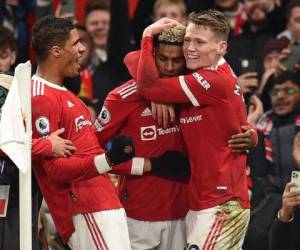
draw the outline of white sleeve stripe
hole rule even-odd
[[[105,173],[111,170],[112,169],[109,165],[106,160],[105,153],[103,153],[103,154],[95,156],[94,161],[94,163],[100,175],[101,174]]]
[[[144,158],[135,157],[133,158],[132,159],[132,164],[131,171],[131,175],[143,175],[144,163],[145,162]]]
[[[197,107],[201,105],[199,103],[193,94],[188,87],[184,79],[184,76],[182,75],[180,76],[179,77],[179,81],[182,88],[185,93],[193,105],[193,106]]]

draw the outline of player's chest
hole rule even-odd
[[[79,99],[70,97],[69,98],[67,97],[68,98],[63,98],[61,101],[61,108],[62,106],[61,113],[61,121],[62,125],[69,127],[71,127],[75,129],[75,131],[79,131],[81,129],[86,126],[90,126],[93,124],[90,120],[90,115],[88,110]]]
[[[163,126],[159,125],[157,121],[153,117],[152,111],[150,105],[141,105],[133,112],[127,117],[125,128],[129,130],[127,131],[134,137],[136,141],[138,141],[142,143],[151,141],[156,142],[170,139],[170,137],[175,137],[179,136],[180,128],[178,123],[174,123],[165,128]]]

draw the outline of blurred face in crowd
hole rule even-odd
[[[10,48],[0,48],[0,72],[6,72],[10,71],[11,66],[15,63],[16,57],[16,52],[11,50]]]
[[[169,17],[167,18],[173,19],[179,22],[184,24],[185,22],[185,16],[182,9],[180,5],[167,3],[169,4],[163,4],[159,6],[154,14],[154,21],[156,21],[164,17]]]
[[[182,74],[185,68],[185,60],[183,54],[182,46],[178,45],[172,45],[161,43],[155,48],[155,59],[157,67],[161,77],[169,77],[177,75]]]
[[[239,3],[239,0],[215,0],[215,5],[223,10],[235,10],[237,7]]]
[[[275,70],[275,69],[279,62],[279,58],[280,54],[278,51],[272,51],[272,52],[267,54],[265,57],[263,62],[264,68],[265,71],[273,69]]]
[[[78,29],[78,31],[80,39],[81,44],[85,47],[85,50],[79,60],[79,64],[83,67],[86,67],[88,64],[90,60],[93,48],[93,44],[91,38],[87,32],[88,31]]]
[[[104,10],[93,10],[87,15],[86,20],[86,28],[88,32],[91,36],[95,46],[101,48],[105,49],[107,45],[107,42],[110,25],[110,14],[108,11]]]
[[[272,106],[274,113],[278,115],[279,116],[284,116],[290,114],[297,109],[299,109],[300,101],[300,90],[298,86],[292,82],[291,81],[287,81],[282,84],[276,84],[270,92]]]
[[[288,28],[291,32],[293,36],[293,38],[298,39],[300,39],[300,7],[295,7],[291,10],[291,14],[288,21]]]
[[[246,12],[250,23],[256,25],[262,24],[266,22],[267,18],[267,8],[265,4],[260,0],[245,0],[244,2],[245,10]]]
[[[187,68],[191,70],[195,70],[201,68],[213,66],[216,66],[221,56],[223,56],[226,52],[227,46],[227,42],[221,39],[212,31],[210,27],[204,26],[198,26],[193,23],[189,23],[186,30],[184,41],[183,50]]]
[[[65,43],[63,47],[58,47],[60,55],[59,59],[62,67],[60,68],[64,71],[62,73],[64,77],[74,77],[78,75],[80,70],[80,63],[79,63],[82,56],[85,51],[85,47],[81,44],[80,39],[80,37],[77,29],[73,29],[70,33],[68,40]]]

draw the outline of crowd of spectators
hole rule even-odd
[[[225,57],[238,78],[249,110],[258,109],[261,116],[259,120],[252,121],[258,130],[259,140],[257,147],[249,152],[248,165],[250,170],[251,218],[243,249],[247,250],[270,249],[299,249],[300,245],[296,235],[300,228],[299,215],[297,207],[298,203],[291,205],[286,201],[292,195],[290,182],[292,170],[300,170],[299,163],[300,148],[298,143],[294,142],[300,127],[300,74],[299,69],[300,53],[296,51],[300,38],[300,0],[150,0],[84,0],[80,1],[54,0],[43,1],[39,0],[13,1],[5,0],[0,2],[0,73],[12,74],[15,65],[30,60],[34,66],[36,60],[32,52],[30,37],[32,25],[39,19],[48,14],[73,18],[80,35],[81,42],[86,48],[81,59],[81,75],[77,78],[65,79],[65,86],[81,98],[90,108],[93,120],[100,111],[109,92],[131,78],[122,60],[129,51],[139,49],[142,32],[146,26],[163,17],[169,17],[185,24],[187,15],[193,11],[214,8],[225,13],[231,26],[227,53]],[[287,63],[292,56],[297,57],[296,63],[291,66]],[[0,105],[4,91],[0,89]],[[285,243],[277,243],[282,236]]]

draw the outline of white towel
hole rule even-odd
[[[0,124],[0,148],[16,165],[24,174],[31,166],[31,95],[31,66],[30,62],[22,64],[19,64],[16,68],[14,77],[4,104],[1,109]],[[25,118],[26,130],[25,130],[23,118]]]

